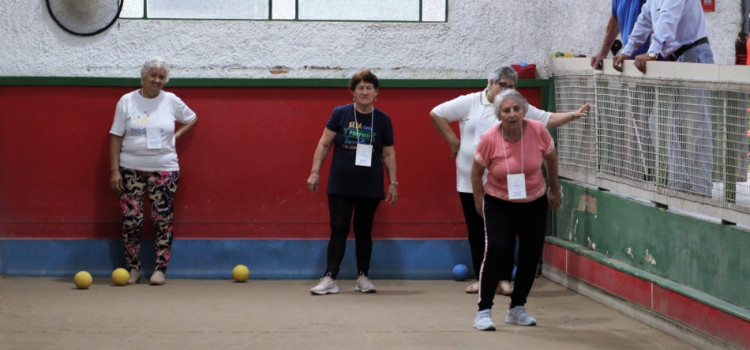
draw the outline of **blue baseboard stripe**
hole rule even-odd
[[[327,240],[175,240],[168,272],[170,278],[218,279],[231,277],[231,269],[239,263],[249,267],[252,279],[310,279],[322,277],[325,267]],[[121,241],[113,239],[69,240],[0,240],[0,275],[8,276],[69,277],[82,270],[88,271],[95,276],[109,276],[114,268],[125,267]],[[452,267],[460,263],[472,267],[467,240],[420,240],[400,239],[396,240],[374,240],[370,276],[379,279],[452,279]],[[349,239],[339,278],[356,278],[356,266],[354,241]],[[155,256],[153,241],[144,241],[141,253],[144,271],[153,270]]]

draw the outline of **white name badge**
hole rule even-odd
[[[355,165],[360,166],[370,167],[371,165],[373,146],[364,144],[357,144],[355,163]]]
[[[508,187],[508,191],[509,199],[522,199],[526,198],[525,177],[526,176],[522,173],[518,174],[509,174],[507,177]]]
[[[147,145],[147,149],[162,149],[161,138],[161,129],[156,127],[148,127],[146,129]]]

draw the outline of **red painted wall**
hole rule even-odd
[[[333,106],[352,102],[347,88],[207,88],[166,88],[178,95],[198,114],[199,122],[193,132],[177,143],[182,174],[176,201],[176,238],[229,238],[328,239],[328,216],[325,190],[312,194],[305,188],[313,153]],[[0,86],[0,238],[119,238],[120,226],[117,195],[109,189],[108,133],[118,98],[134,88],[109,87],[20,86]],[[399,203],[393,207],[383,203],[376,216],[375,238],[464,238],[465,234],[460,206],[455,189],[455,164],[448,147],[432,126],[428,114],[435,105],[476,89],[446,89],[395,88],[381,89],[376,105],[390,116],[394,126],[399,186]],[[540,89],[521,89],[532,105],[540,106]],[[330,154],[322,172],[322,183],[326,183]]]

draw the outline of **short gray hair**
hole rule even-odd
[[[497,69],[490,74],[488,78],[491,81],[495,83],[499,82],[502,79],[512,79],[514,83],[517,83],[518,77],[516,70],[509,66],[504,66]]]
[[[500,107],[505,100],[511,99],[516,101],[520,103],[523,109],[525,115],[528,111],[529,106],[526,100],[517,90],[513,89],[506,89],[498,94],[494,99],[493,104],[496,118],[499,114]]]
[[[165,85],[169,80],[169,68],[165,60],[159,57],[153,57],[144,62],[140,70],[141,76],[141,82],[143,82],[143,79],[148,72],[153,68],[164,69],[166,74]]]

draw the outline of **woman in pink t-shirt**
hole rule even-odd
[[[496,114],[500,122],[483,134],[476,149],[471,178],[476,210],[484,217],[486,242],[485,255],[480,274],[479,309],[473,325],[479,330],[496,330],[490,314],[496,289],[502,273],[507,267],[503,266],[505,256],[513,255],[516,237],[519,245],[517,271],[506,323],[529,326],[536,324],[536,320],[527,314],[524,306],[535,278],[536,265],[542,255],[548,206],[557,209],[561,202],[557,162],[553,140],[543,124],[524,118],[529,105],[517,90],[506,90],[496,97],[494,103]],[[542,161],[545,165],[549,181],[548,189],[541,169]],[[482,179],[487,170],[487,179],[484,185]]]

